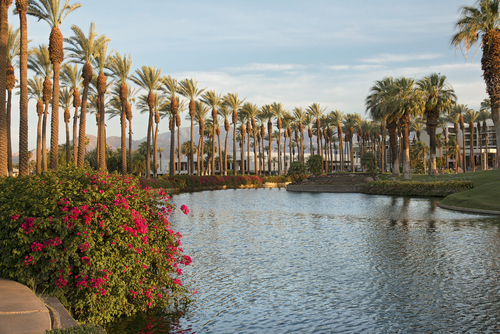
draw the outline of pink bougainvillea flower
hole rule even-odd
[[[183,205],[180,207],[181,211],[183,211],[187,216],[189,213],[189,208],[188,210],[187,206]]]

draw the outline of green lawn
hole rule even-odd
[[[424,181],[434,180],[438,181],[459,180],[471,180],[479,186],[489,183],[497,181],[499,176],[499,172],[497,168],[493,170],[479,171],[460,174],[442,174],[434,176],[424,175],[412,175],[412,180],[419,181],[426,180]]]

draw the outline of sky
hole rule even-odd
[[[449,45],[461,6],[474,4],[474,0],[366,1],[357,0],[345,1],[246,0],[191,0],[181,1],[81,0],[82,7],[69,14],[60,27],[65,38],[72,36],[71,26],[76,25],[87,33],[91,22],[95,22],[97,34],[104,34],[111,39],[108,50],[131,55],[133,71],[145,65],[161,68],[163,75],[169,75],[176,79],[193,78],[198,81],[199,87],[225,94],[236,91],[240,97],[260,106],[280,101],[288,111],[296,107],[306,108],[313,103],[320,103],[327,111],[340,110],[349,113],[358,113],[367,118],[364,101],[375,81],[387,76],[419,79],[434,72],[445,75],[457,94],[458,101],[478,110],[481,100],[487,97],[480,67],[481,52],[471,51],[466,60],[462,52]],[[50,28],[46,22],[28,17],[28,37],[31,41],[30,47],[48,43]],[[29,150],[35,149],[37,121],[35,100],[29,102]],[[134,109],[133,130],[135,140],[146,137],[147,117]],[[13,153],[18,151],[19,101],[15,95],[13,101],[12,134]],[[107,136],[120,136],[119,118],[107,120]],[[96,135],[95,116],[89,116],[87,124],[87,133]],[[60,143],[65,140],[63,114],[60,110]],[[19,18],[10,12],[9,20],[15,27],[19,27]],[[165,119],[160,124],[160,132],[168,132],[168,123]],[[188,126],[188,121],[183,121],[183,126]]]

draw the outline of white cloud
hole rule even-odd
[[[287,71],[305,69],[308,67],[306,65],[292,64],[283,64],[261,63],[252,63],[250,64],[244,65],[240,67],[229,67],[224,70],[235,71],[260,72],[269,71]]]
[[[424,60],[430,60],[438,58],[442,56],[441,54],[436,54],[428,53],[426,54],[382,54],[374,57],[361,59],[363,62],[380,64],[384,63],[401,62],[413,61]]]
[[[349,65],[334,65],[330,66],[327,66],[327,68],[335,71],[340,71],[347,70],[351,68]]]

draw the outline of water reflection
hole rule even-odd
[[[184,235],[184,249],[193,257],[193,264],[184,271],[184,282],[199,291],[186,315],[180,316],[171,330],[178,333],[188,330],[199,332],[287,333],[292,332],[357,332],[498,332],[500,305],[499,265],[500,241],[499,218],[459,213],[438,208],[436,199],[369,196],[358,194],[315,194],[291,193],[276,189],[247,189],[174,195],[174,203],[187,205],[191,212],[188,217],[178,213],[172,217],[174,228]]]

